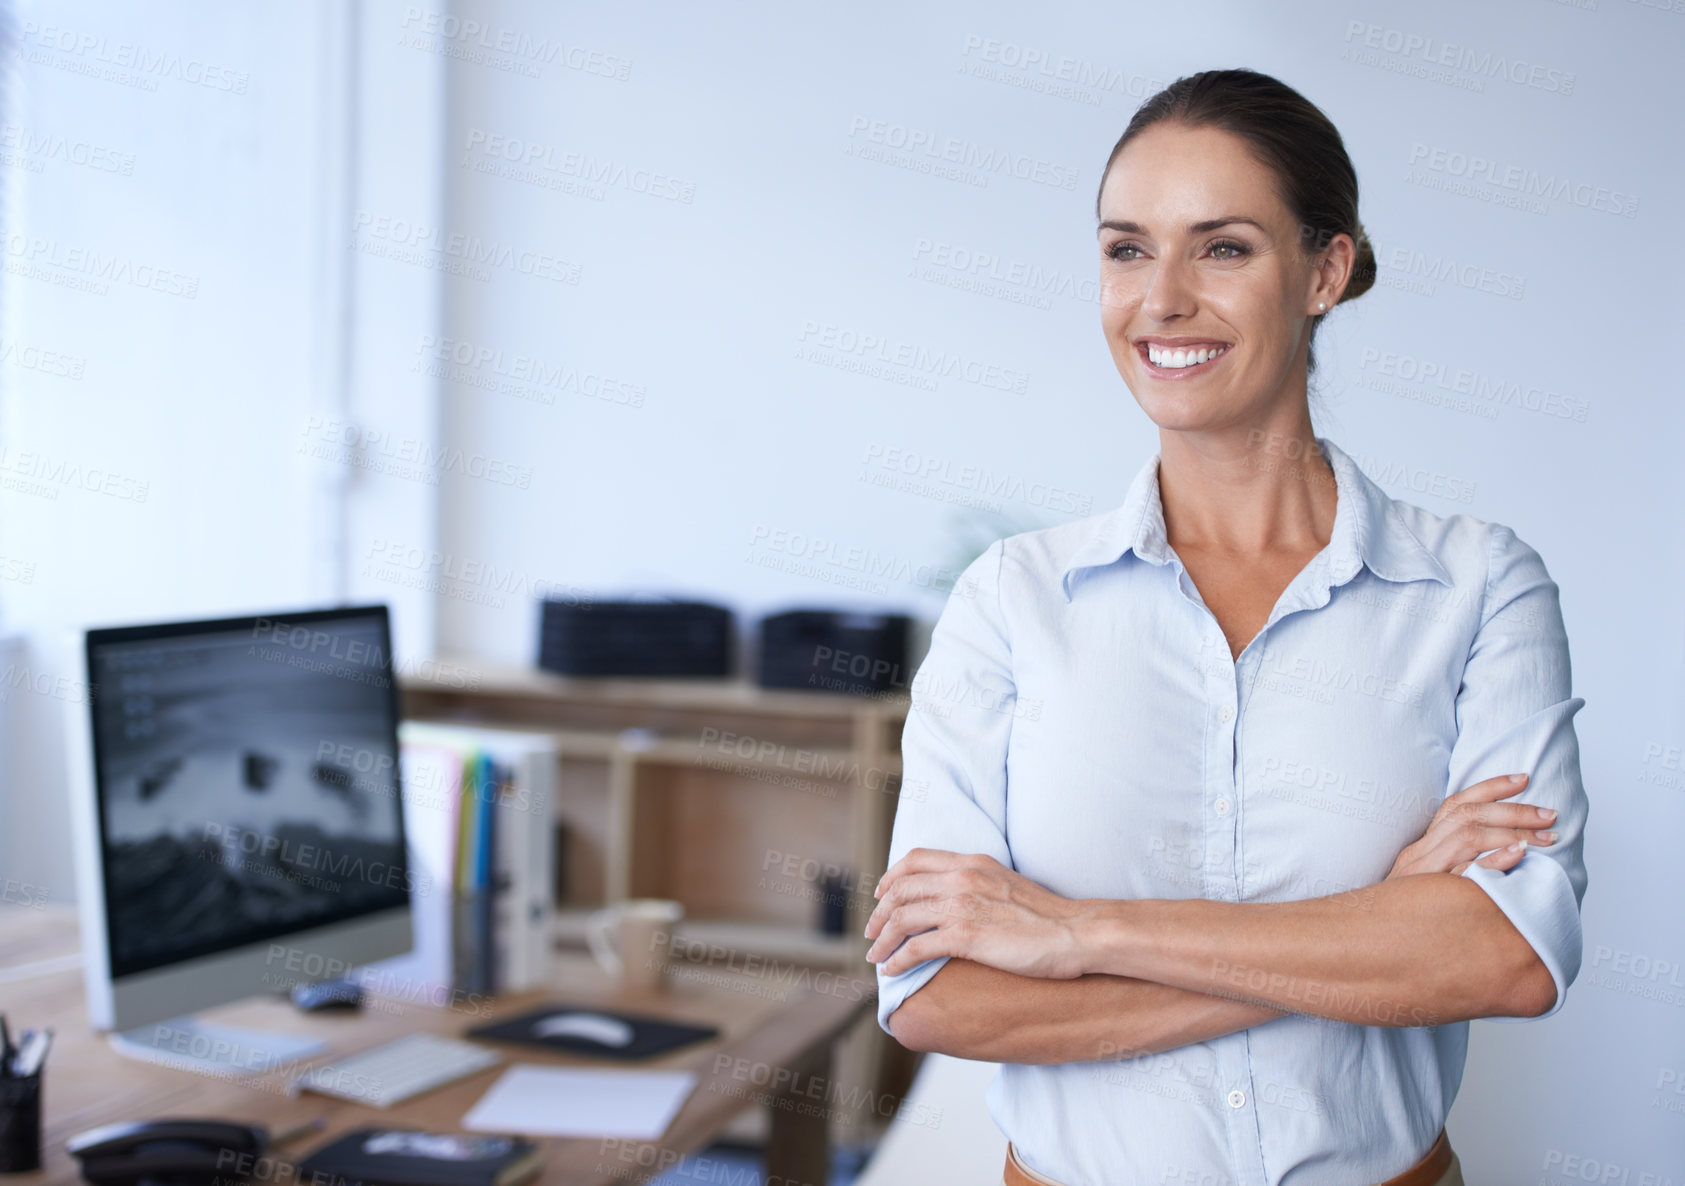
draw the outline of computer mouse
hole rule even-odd
[[[551,1015],[533,1023],[532,1032],[535,1037],[574,1037],[596,1042],[601,1045],[618,1048],[628,1045],[634,1036],[634,1026],[617,1018],[592,1013],[570,1012]]]
[[[363,1001],[363,991],[361,985],[353,981],[340,980],[296,984],[291,990],[290,996],[293,1003],[303,1012],[316,1012],[326,1010],[352,1010],[360,1008]]]

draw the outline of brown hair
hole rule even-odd
[[[1110,168],[1127,144],[1149,127],[1168,120],[1191,127],[1217,127],[1245,140],[1256,159],[1275,174],[1279,196],[1300,226],[1301,246],[1310,255],[1326,249],[1335,234],[1350,234],[1356,245],[1356,262],[1339,302],[1355,299],[1374,285],[1377,267],[1372,246],[1358,219],[1358,181],[1338,131],[1326,115],[1299,92],[1271,76],[1245,69],[1211,70],[1179,78],[1141,104],[1112,150],[1100,179],[1101,192]],[[1321,321],[1320,314],[1312,320],[1312,340]],[[1314,348],[1308,357],[1308,369],[1315,369]],[[1100,193],[1096,194],[1096,215],[1099,219]]]

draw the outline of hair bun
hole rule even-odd
[[[1350,279],[1338,303],[1353,300],[1367,292],[1376,281],[1378,268],[1372,244],[1360,222],[1353,236],[1356,247],[1356,254]]]

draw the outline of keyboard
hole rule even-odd
[[[502,1054],[468,1042],[418,1033],[313,1069],[293,1081],[293,1087],[368,1105],[385,1108],[505,1061]]]

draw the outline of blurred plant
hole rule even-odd
[[[1023,532],[1036,530],[1066,521],[1055,516],[1016,509],[1010,512],[971,508],[954,508],[948,514],[944,540],[949,551],[943,567],[956,576],[980,556],[997,540]]]

